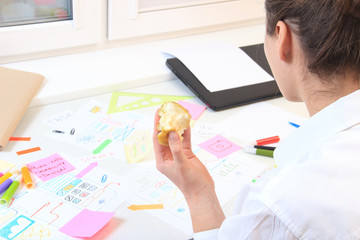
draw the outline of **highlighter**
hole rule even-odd
[[[248,153],[258,155],[269,157],[273,158],[273,155],[274,151],[272,150],[265,149],[261,149],[253,147],[248,147],[244,148],[244,150],[247,154]]]
[[[21,180],[21,175],[20,175],[15,179],[13,181],[6,191],[0,199],[0,205],[3,206],[7,206],[9,203],[14,194],[18,188],[20,184]]]
[[[14,179],[16,179],[18,175],[16,174],[13,175],[9,178],[5,180],[1,185],[0,183],[0,194],[7,190],[12,183],[13,183]]]
[[[0,176],[0,184],[2,184],[4,182],[13,175],[11,172],[9,172],[5,173],[1,178]]]
[[[33,187],[33,183],[30,173],[29,168],[28,170],[27,166],[23,166],[21,169],[21,171],[25,185],[27,189],[29,189]]]

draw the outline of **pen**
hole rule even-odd
[[[29,168],[28,170],[27,166],[23,166],[21,169],[21,171],[25,185],[27,189],[29,189],[33,187],[33,183],[30,173]]]
[[[0,183],[0,194],[2,193],[9,188],[9,186],[13,183],[14,179],[16,179],[18,175],[16,174],[13,175],[9,178],[5,180],[1,185]]]
[[[255,144],[253,145],[265,145],[269,144],[278,143],[280,141],[280,137],[278,136],[274,136],[270,137],[261,139],[254,141],[257,143]]]
[[[255,145],[252,147],[259,149],[272,150],[273,152],[276,148],[277,147],[270,146],[256,145]]]
[[[247,154],[248,153],[264,156],[271,157],[273,158],[273,153],[274,151],[272,150],[262,149],[251,147],[248,147],[244,148],[244,150]]]
[[[0,199],[0,205],[5,206],[9,203],[12,197],[18,188],[20,184],[21,179],[21,175],[20,175],[14,180],[13,181],[9,187]]]
[[[60,130],[56,130],[56,129],[51,132],[55,133],[59,133],[64,134],[65,132]]]

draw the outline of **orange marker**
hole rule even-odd
[[[24,165],[21,169],[21,171],[25,185],[27,189],[29,189],[33,187],[33,183],[30,173],[29,169],[25,166]]]

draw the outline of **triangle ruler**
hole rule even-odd
[[[175,101],[189,99],[194,97],[192,96],[183,96],[169,95],[147,94],[136,93],[122,92],[113,92],[110,101],[108,109],[107,114],[110,114],[120,112],[129,111],[162,104],[169,101]]]

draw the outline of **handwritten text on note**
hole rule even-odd
[[[27,164],[27,166],[31,172],[39,177],[42,181],[46,181],[66,173],[71,171],[76,168],[73,166],[67,161],[58,154],[56,153],[46,158]]]

